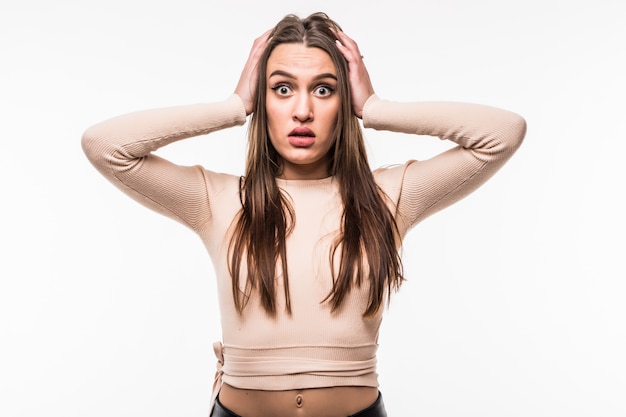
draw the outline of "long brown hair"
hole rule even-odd
[[[335,142],[330,154],[328,171],[338,183],[343,205],[342,228],[329,253],[329,260],[333,274],[333,287],[323,302],[329,302],[332,312],[338,309],[354,285],[369,284],[369,300],[364,316],[370,316],[376,313],[392,291],[398,289],[403,280],[396,223],[384,200],[384,195],[375,182],[367,158],[361,127],[352,109],[347,62],[335,44],[336,38],[331,29],[342,29],[324,13],[315,13],[302,20],[294,15],[287,15],[274,28],[258,67],[258,87],[248,135],[248,150],[245,175],[242,179],[241,193],[242,209],[236,221],[229,248],[233,295],[236,308],[241,314],[252,291],[258,291],[262,305],[271,316],[276,314],[276,276],[282,274],[286,311],[291,313],[286,247],[286,240],[294,227],[295,217],[292,207],[277,185],[275,178],[281,174],[281,158],[268,138],[266,106],[266,69],[269,56],[276,46],[283,43],[302,43],[309,47],[317,47],[328,53],[335,65],[337,73],[337,90],[341,103],[334,134]],[[244,256],[247,272],[244,290],[240,286]],[[336,251],[340,251],[340,265],[334,265]]]

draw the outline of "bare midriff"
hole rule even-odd
[[[272,391],[239,389],[224,383],[220,389],[219,400],[222,405],[242,417],[346,417],[367,408],[375,402],[378,396],[378,389],[374,387],[362,387],[358,386],[320,388],[280,391]]]

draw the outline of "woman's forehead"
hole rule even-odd
[[[328,73],[336,75],[336,71],[334,63],[328,53],[320,48],[307,46],[303,43],[286,43],[276,46],[269,56],[267,64],[267,74],[270,76],[277,71],[292,73],[295,75],[304,73],[308,74],[313,73],[317,74]]]

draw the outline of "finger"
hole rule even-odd
[[[270,38],[270,35],[273,29],[269,29],[256,39],[255,40],[253,44],[253,47],[251,51],[251,55],[260,54],[258,53],[264,51]]]
[[[257,66],[267,46],[272,30],[270,29],[254,40],[253,45],[251,49],[247,60],[242,71],[237,85],[234,92],[241,97],[246,110],[246,114],[250,114],[253,109],[255,95],[258,81],[257,76]]]
[[[271,32],[272,34],[273,29],[269,29],[261,35],[258,39],[260,43],[264,44],[265,43],[269,40],[270,36]]]
[[[343,44],[340,40],[337,40],[336,43],[337,47],[339,50],[349,63],[355,63],[357,62],[357,58],[360,56],[351,49]]]
[[[341,31],[336,31],[335,33],[337,36],[338,40],[337,44],[340,50],[344,55],[349,55],[345,57],[350,61],[354,60],[358,60],[362,58],[362,56],[358,47],[357,43],[343,32]]]

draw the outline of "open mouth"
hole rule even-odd
[[[315,141],[315,135],[313,131],[308,128],[304,127],[296,128],[289,133],[289,143],[294,146],[301,147],[307,147],[312,145]]]

